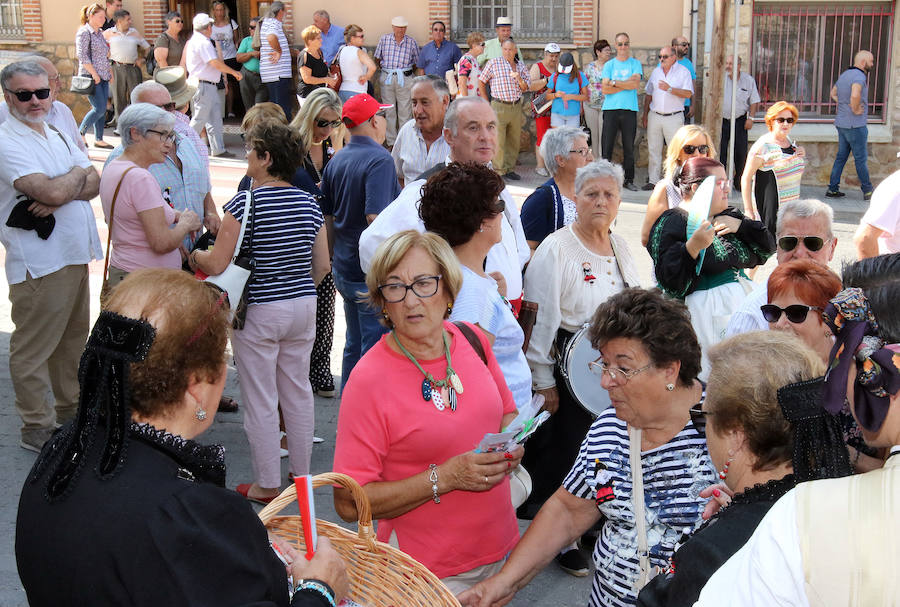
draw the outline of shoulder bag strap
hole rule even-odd
[[[71,155],[71,149],[68,143],[59,130],[53,125],[48,122],[45,122],[48,128],[55,132],[58,135],[65,145]],[[123,175],[124,178],[124,172]]]
[[[120,189],[125,177],[136,166],[131,166],[124,171],[115,189],[113,198],[110,207],[108,230],[108,235],[103,275],[103,281],[107,281],[107,275],[110,258],[111,246],[111,238],[113,225],[114,213],[116,202]]]
[[[252,222],[253,217],[252,214],[253,207],[252,180],[250,186],[247,191],[247,196],[245,200],[244,209],[238,239],[236,243],[232,259],[232,263],[237,259],[243,247],[243,241],[247,226],[248,223]],[[252,239],[253,230],[251,229],[250,239],[247,245],[249,250]]]
[[[650,579],[650,569],[648,544],[641,458],[641,446],[642,434],[640,429],[629,425],[628,429],[629,435],[629,457],[632,480],[632,499],[638,547],[638,555],[640,570],[639,576],[634,590],[638,593]]]
[[[478,355],[484,364],[487,365],[487,357],[482,343],[479,337],[468,323],[460,321],[454,321],[453,323],[460,331]]]

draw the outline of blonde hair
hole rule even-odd
[[[452,304],[462,285],[462,272],[457,258],[450,246],[442,237],[430,232],[421,233],[415,230],[405,230],[390,237],[380,244],[376,250],[369,271],[366,275],[367,296],[372,305],[378,308],[384,308],[385,301],[378,288],[387,278],[390,273],[410,250],[417,247],[422,249],[437,263],[441,277],[440,282]],[[388,321],[384,323],[390,326]]]
[[[256,104],[247,111],[241,123],[241,129],[245,133],[258,123],[265,121],[275,121],[283,124],[287,124],[287,119],[283,109],[279,105],[272,102],[262,102]]]
[[[691,124],[680,127],[676,132],[669,143],[666,156],[664,163],[665,177],[671,180],[680,165],[680,160],[681,152],[685,142],[701,134],[705,136],[708,149],[707,158],[716,158],[716,150],[709,133],[703,126]]]
[[[91,17],[98,12],[102,11],[106,14],[106,8],[99,4],[95,2],[95,3],[88,5],[83,6],[80,11],[80,21],[82,25],[87,24],[90,17]]]
[[[307,45],[311,40],[313,40],[317,37],[321,36],[321,30],[314,25],[310,25],[303,29],[301,33],[302,38]]]
[[[782,112],[786,110],[790,111],[795,121],[797,121],[799,114],[797,108],[793,105],[785,101],[778,101],[767,110],[765,117],[765,123],[771,132],[773,123],[775,122],[775,118]]]
[[[480,44],[485,42],[484,35],[480,32],[471,32],[467,37],[466,42],[469,48],[476,44]]]
[[[290,126],[298,131],[303,142],[304,148],[308,151],[313,146],[314,123],[322,109],[332,109],[340,118],[342,111],[342,102],[336,92],[326,87],[321,87],[312,91],[306,98],[303,105],[290,124]],[[332,133],[332,141],[343,140],[345,127],[342,122],[340,127],[335,128]]]
[[[344,33],[344,37],[346,45],[350,45],[352,38],[359,33],[363,31],[363,28],[358,25],[350,24],[345,28]]]

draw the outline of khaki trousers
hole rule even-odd
[[[523,115],[520,103],[510,104],[501,102],[493,99],[491,106],[494,110],[498,120],[498,144],[496,153],[493,159],[493,167],[501,176],[514,170],[517,160],[522,129]]]
[[[394,106],[384,110],[387,123],[385,141],[388,146],[393,146],[399,129],[412,118],[412,111],[411,92],[414,75],[404,76],[404,84],[400,87],[398,75],[381,72],[380,79],[382,102]],[[390,85],[385,83],[389,76],[392,76]]]
[[[79,392],[78,365],[89,332],[90,316],[90,291],[87,265],[69,265],[51,274],[38,278],[27,277],[24,282],[9,286],[9,298],[11,302],[11,318],[15,327],[10,339],[10,370],[15,396],[15,404],[26,431],[53,427],[54,422],[63,423],[73,418],[77,409]]]

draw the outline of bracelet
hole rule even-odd
[[[302,590],[309,590],[315,592],[325,598],[328,603],[331,607],[335,607],[334,591],[328,584],[323,581],[316,579],[300,579],[295,586],[294,593],[300,592]]]
[[[430,464],[429,467],[430,472],[429,476],[429,480],[432,484],[432,489],[433,495],[432,499],[435,504],[440,504],[440,498],[438,492],[438,479],[437,464]]]

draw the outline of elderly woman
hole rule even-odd
[[[293,103],[290,92],[292,85],[292,50],[289,46],[283,25],[286,9],[285,4],[280,0],[276,0],[270,4],[265,18],[259,23],[260,33],[260,72],[261,80],[267,87],[270,100],[282,107],[286,116],[289,120],[292,115],[292,107]]]
[[[783,101],[779,101],[771,106],[766,113],[765,120],[769,132],[760,137],[750,148],[741,179],[741,192],[745,213],[749,218],[761,220],[774,235],[776,228],[777,209],[781,203],[799,198],[801,180],[806,161],[804,147],[796,145],[790,137],[790,133],[799,115],[795,106]]]
[[[658,291],[630,288],[614,295],[595,309],[589,332],[591,343],[602,355],[589,366],[598,375],[596,389],[607,389],[612,403],[593,423],[564,482],[545,503],[499,574],[459,597],[462,605],[490,606],[521,589],[564,546],[602,520],[602,530],[593,552],[595,568],[590,605],[633,606],[638,592],[656,567],[665,567],[681,535],[699,525],[704,501],[698,493],[714,481],[716,473],[708,454],[705,439],[691,426],[689,410],[703,400],[704,386],[695,378],[700,369],[700,348],[691,327],[688,311],[682,303],[665,297]],[[643,488],[643,495],[631,495],[635,486]]]
[[[477,59],[484,51],[485,45],[485,39],[483,33],[475,31],[468,34],[466,41],[469,50],[462,56],[458,63],[458,97],[475,96],[479,95],[478,82],[478,76],[480,73],[480,69]]]
[[[364,49],[365,33],[359,25],[351,24],[344,29],[344,37],[346,44],[340,50],[337,56],[341,70],[342,80],[338,93],[343,102],[358,94],[367,92],[367,84],[373,77],[377,69],[375,63]]]
[[[108,45],[101,30],[107,18],[105,10],[99,3],[83,6],[80,13],[81,26],[76,33],[75,50],[79,62],[78,75],[92,77],[95,87],[93,93],[88,97],[91,108],[84,116],[78,130],[83,137],[89,127],[93,126],[95,136],[94,147],[112,150],[113,145],[103,140],[110,81],[112,76]]]
[[[704,352],[701,379],[710,372],[705,350],[721,340],[731,316],[741,305],[746,295],[742,270],[752,268],[765,262],[775,249],[774,237],[761,222],[750,219],[728,205],[729,182],[722,164],[712,158],[690,158],[683,166],[675,181],[683,199],[680,207],[664,211],[653,225],[647,247],[654,264],[654,268],[659,287],[669,296],[683,299],[690,310],[695,332]],[[708,206],[708,213],[691,236],[687,235],[689,213],[693,204]],[[711,200],[695,199],[694,193],[709,176],[715,179]]]
[[[714,346],[708,354],[712,364],[705,403],[691,409],[691,418],[698,433],[706,436],[710,456],[726,489],[713,488],[714,496],[720,498],[727,492],[732,497],[730,502],[692,535],[689,541],[677,550],[665,574],[656,576],[640,593],[637,604],[643,606],[690,607],[697,599],[703,586],[712,574],[746,542],[771,506],[798,482],[849,473],[849,463],[839,441],[826,446],[825,457],[818,458],[818,452],[805,442],[804,425],[811,419],[820,420],[828,415],[818,405],[815,395],[821,392],[821,381],[813,381],[824,373],[824,362],[795,337],[768,331],[758,331],[741,335]],[[734,373],[735,368],[753,369],[753,373]]]
[[[300,55],[298,62],[302,85],[297,96],[304,101],[314,90],[336,82],[336,77],[329,76],[329,65],[325,62],[322,47],[322,32],[314,24],[307,27],[300,33],[306,47]]]
[[[426,229],[443,237],[453,249],[462,267],[463,282],[454,302],[451,320],[469,322],[477,325],[487,336],[507,384],[519,410],[531,402],[531,374],[522,349],[524,335],[505,296],[505,284],[498,285],[497,279],[484,270],[488,251],[502,239],[501,225],[504,202],[499,196],[505,186],[501,177],[485,165],[473,163],[466,164],[452,163],[428,179],[421,192],[420,214]],[[458,196],[457,192],[466,192],[466,196]]]
[[[182,267],[182,255],[179,249],[188,234],[201,228],[202,221],[197,214],[189,210],[179,213],[164,199],[157,181],[148,169],[150,165],[163,162],[176,137],[173,127],[175,118],[169,112],[147,103],[136,103],[127,107],[119,117],[118,122],[124,148],[121,156],[107,164],[102,173],[100,184],[100,198],[110,235],[111,249],[109,253],[109,283],[114,285],[121,281],[128,273],[141,268],[156,267],[176,269]]]
[[[642,226],[641,233],[642,244],[646,246],[649,239],[650,230],[658,218],[665,210],[678,207],[683,200],[679,190],[674,184],[673,180],[687,160],[694,157],[704,157],[714,159],[716,155],[716,151],[709,134],[704,127],[697,125],[685,125],[677,130],[667,148],[667,154],[664,164],[665,176],[656,185],[648,201]]]
[[[183,35],[183,19],[179,11],[170,11],[165,16],[166,29],[160,33],[155,42],[153,52],[158,67],[184,66],[185,58],[183,51],[186,40]]]
[[[900,253],[866,259],[844,268],[844,285],[854,285],[835,296],[825,310],[826,321],[837,339],[830,356],[822,403],[826,410],[835,414],[847,399],[869,446],[891,449],[883,468],[859,475],[800,484],[776,502],[757,528],[748,542],[712,576],[701,592],[697,605],[708,606],[791,605],[892,605],[897,601],[896,563],[900,561],[900,532],[896,523],[900,515],[900,419],[900,324],[896,306],[900,296]]]
[[[548,235],[557,230],[574,222],[577,216],[575,198],[575,172],[593,160],[591,149],[587,142],[587,136],[581,129],[573,127],[561,127],[550,130],[544,137],[541,147],[541,152],[548,171],[552,177],[533,192],[525,201],[521,209],[521,220],[526,239],[530,248],[534,251]]]
[[[372,302],[383,309],[384,321],[392,329],[365,354],[353,370],[344,389],[339,416],[333,469],[351,476],[364,487],[377,522],[378,540],[393,542],[440,577],[456,593],[497,572],[519,536],[510,494],[508,475],[521,459],[522,447],[506,452],[473,452],[486,433],[497,433],[517,415],[514,400],[486,337],[478,337],[487,362],[486,366],[457,325],[446,321],[462,282],[460,267],[448,244],[437,235],[408,230],[390,237],[379,246],[366,280]],[[358,518],[350,494],[335,488],[335,509],[345,521]]]
[[[826,266],[809,259],[796,259],[776,266],[768,280],[767,303],[760,308],[764,318],[772,330],[792,333],[802,340],[815,355],[826,362],[834,344],[834,336],[821,315],[830,300],[841,290],[841,279]],[[883,464],[876,450],[866,445],[859,427],[850,413],[849,405],[845,405],[838,415],[855,470],[865,472],[879,467]]]
[[[552,42],[545,45],[541,60],[533,64],[529,70],[530,83],[529,88],[536,97],[547,91],[552,75],[556,73],[560,55],[560,49],[558,44]],[[551,118],[549,110],[539,116],[531,107],[536,130],[536,138],[535,151],[537,162],[536,173],[544,178],[553,174],[546,169],[545,160],[541,151],[541,146],[545,135],[551,127]]]
[[[314,337],[316,297],[316,286],[329,271],[330,265],[322,215],[315,199],[290,183],[303,156],[303,148],[298,135],[289,126],[271,121],[262,121],[246,132],[248,175],[252,180],[249,217],[244,215],[247,191],[241,191],[223,207],[226,211],[213,251],[192,251],[191,264],[208,275],[219,274],[225,270],[234,254],[242,222],[249,222],[242,248],[255,262],[255,269],[248,283],[246,318],[243,328],[233,333],[232,343],[240,380],[242,398],[245,403],[244,426],[249,441],[254,483],[238,485],[237,491],[251,500],[267,503],[280,493],[281,479],[278,405],[283,413],[292,472],[299,476],[309,472],[314,426],[314,399],[308,377],[309,359]]]
[[[224,449],[219,445],[202,445],[194,440],[212,425],[226,376],[226,343],[230,313],[220,291],[180,270],[146,269],[135,272],[120,284],[95,324],[81,361],[81,394],[77,419],[54,434],[38,459],[22,489],[16,529],[17,567],[31,606],[44,607],[61,604],[151,606],[185,604],[245,605],[302,607],[325,604],[347,592],[347,579],[343,564],[326,538],[321,536],[312,562],[288,549],[289,572],[271,549],[264,527],[242,499],[225,489]],[[295,580],[315,578],[326,584],[307,584],[290,600],[286,573],[291,572]]]

